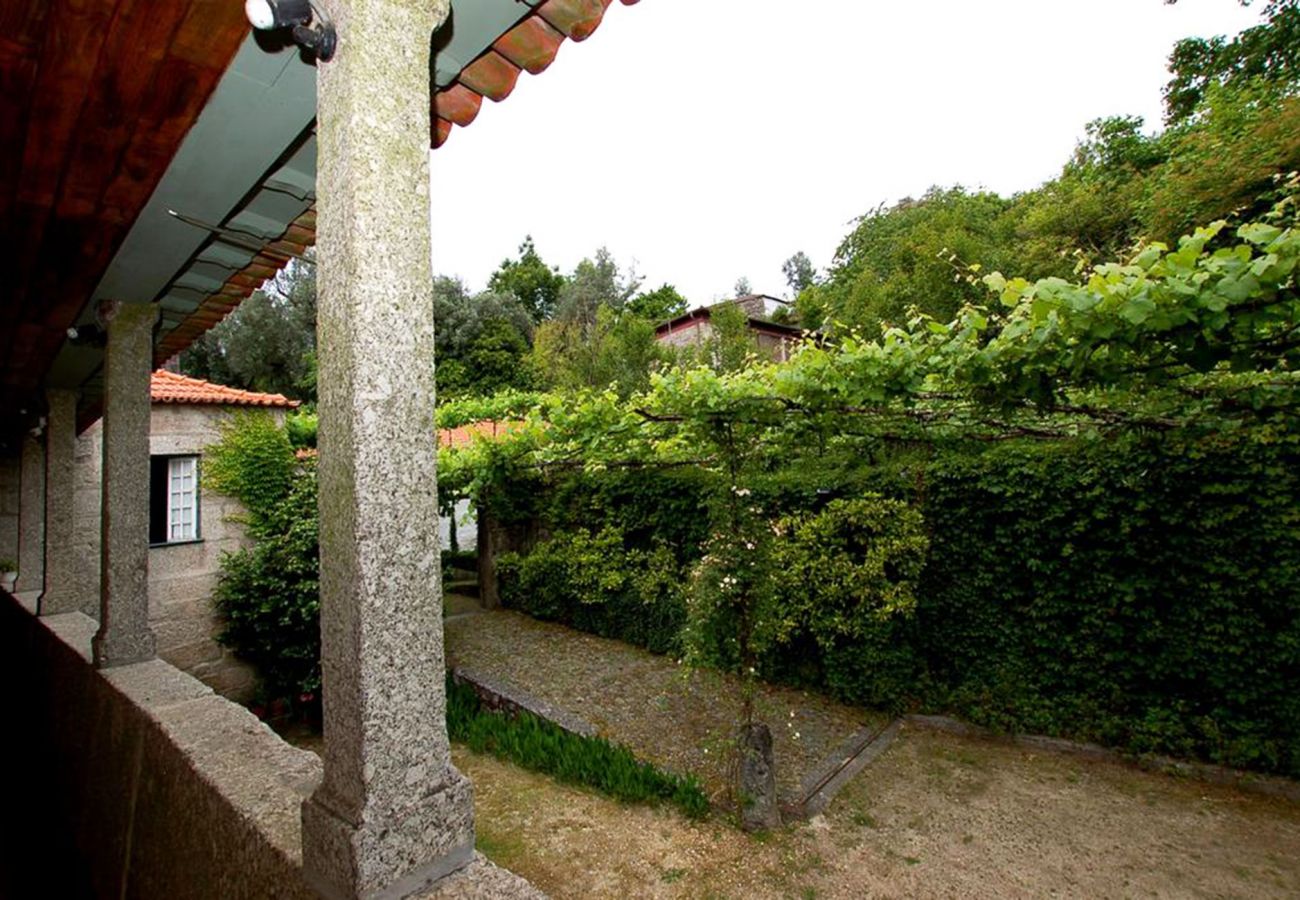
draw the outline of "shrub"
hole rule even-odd
[[[206,488],[238,499],[249,512],[251,524],[255,531],[260,528],[262,519],[270,514],[288,495],[292,488],[297,465],[293,448],[284,430],[264,411],[237,411],[221,423],[219,441],[205,448],[203,474]]]
[[[320,662],[317,486],[314,462],[297,463],[284,431],[265,413],[237,415],[223,427],[221,441],[205,450],[207,486],[238,498],[249,511],[247,522],[256,541],[251,547],[224,554],[213,600],[226,622],[218,640],[257,668],[261,693],[268,699],[316,700],[320,685]]]
[[[671,553],[661,544],[649,550],[625,550],[622,536],[609,525],[594,534],[579,529],[561,534],[539,545],[529,555],[503,554],[496,563],[503,604],[543,620],[554,621],[606,637],[617,638],[661,653],[678,652],[684,616],[683,576]]]

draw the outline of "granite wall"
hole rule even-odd
[[[232,519],[244,511],[238,502],[204,489],[200,498],[200,541],[151,547],[149,554],[150,623],[157,637],[159,656],[233,700],[248,701],[254,688],[254,671],[215,641],[222,625],[210,602],[223,554],[249,544],[243,526]],[[97,606],[98,588],[102,427],[98,422],[80,436],[77,443],[76,542],[81,593],[89,599],[85,612],[93,614]],[[151,420],[150,455],[201,455],[204,448],[218,440],[221,422],[231,413],[230,408],[212,405],[153,404]],[[283,420],[284,410],[268,410],[278,420]],[[202,488],[202,462],[200,458],[200,484]]]
[[[44,821],[58,825],[60,833],[42,835],[42,844],[63,854],[63,858],[15,860],[17,865],[61,868],[45,877],[51,886],[62,873],[75,871],[86,892],[99,897],[238,898],[304,898],[312,896],[302,877],[300,804],[320,779],[320,762],[314,754],[290,747],[250,713],[160,659],[97,672],[90,664],[90,642],[97,623],[80,612],[37,619],[8,595],[0,591],[0,664],[12,733],[23,737],[11,748],[24,778],[38,788]]]

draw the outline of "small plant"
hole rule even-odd
[[[625,748],[614,745],[602,738],[590,738],[576,735],[527,712],[510,716],[485,710],[472,688],[447,678],[447,725],[449,736],[478,753],[488,753],[528,769],[552,776],[561,781],[591,787],[625,802],[669,802],[690,818],[699,819],[707,816],[709,808],[707,798],[694,778],[669,774],[638,760]]]
[[[18,569],[16,561],[9,559],[0,559],[0,573],[16,573]]]

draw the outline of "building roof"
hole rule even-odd
[[[93,324],[98,299],[157,304],[162,312],[155,334],[155,366],[160,366],[217,323],[270,277],[316,241],[315,65],[280,37],[254,36],[238,0],[177,0],[159,5],[130,0],[8,0],[0,18],[0,253],[6,277],[0,288],[0,448],[28,426],[44,386],[79,390],[78,425],[97,419],[102,396],[102,346],[69,339],[69,329]],[[567,41],[582,41],[597,29],[613,0],[454,0],[454,23],[435,35],[431,144],[438,146],[475,119],[484,97],[498,102],[511,93],[521,72],[540,73]]]
[[[301,404],[280,394],[260,393],[233,388],[163,370],[153,372],[151,379],[151,399],[155,403],[237,406],[276,408],[296,408]]]
[[[566,39],[579,43],[596,31],[613,0],[550,0],[537,4],[445,85],[436,87],[432,96],[431,145],[436,149],[447,141],[455,127],[467,127],[476,119],[485,98],[500,103],[513,92],[521,72],[538,75],[551,65]],[[163,337],[155,353],[155,363],[162,365],[216,324],[285,265],[295,255],[301,255],[315,243],[316,207],[314,203],[290,223],[281,238],[268,244],[244,268],[229,276],[225,283],[208,295],[180,326]],[[640,0],[619,0],[625,6],[635,5]]]
[[[779,337],[796,339],[809,335],[808,331],[797,326],[789,325],[762,318],[747,315],[747,323],[751,330],[769,333]],[[662,337],[682,329],[702,320],[706,321],[711,318],[711,311],[714,307],[700,307],[661,323],[656,328],[657,336]],[[723,303],[737,303],[733,299]],[[752,299],[763,295],[751,295]],[[751,298],[739,298],[743,300]],[[713,304],[718,306],[723,304]]]

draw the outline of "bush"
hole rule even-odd
[[[1239,435],[1174,438],[1137,435],[1123,440],[1016,442],[981,450],[939,448],[923,454],[846,455],[768,472],[754,499],[782,519],[773,549],[778,633],[757,661],[765,677],[823,689],[849,702],[887,708],[950,712],[995,728],[1093,740],[1139,753],[1157,752],[1300,776],[1300,503],[1300,456],[1295,438],[1264,429]],[[567,531],[543,519],[557,535],[502,567],[505,603],[538,616],[664,652],[680,653],[677,631],[685,620],[684,584],[707,542],[671,554],[679,565],[651,561],[644,547],[668,547],[705,519],[703,492],[672,472],[677,514],[632,526],[618,513],[583,512],[602,524],[594,531]],[[604,472],[572,475],[530,502],[547,512],[553,499],[609,495],[592,480],[611,479],[628,491],[627,478]]]
[[[249,511],[247,523],[255,545],[223,556],[213,603],[226,620],[218,640],[257,668],[261,692],[266,699],[289,699],[312,704],[320,692],[320,660],[317,487],[314,462],[297,463],[284,432],[265,413],[235,416],[223,429],[220,442],[205,451],[207,486],[240,499]]]
[[[447,727],[451,739],[465,744],[476,753],[488,753],[525,768],[552,776],[561,781],[594,788],[625,802],[670,802],[690,818],[702,818],[708,815],[708,800],[694,778],[671,775],[638,760],[627,749],[614,745],[602,738],[587,738],[566,731],[527,712],[511,717],[484,710],[474,690],[449,678],[447,682]]]
[[[556,621],[584,631],[642,646],[658,653],[678,653],[684,620],[683,573],[666,547],[662,544],[649,551],[626,549],[621,535],[609,525],[593,535],[581,529],[565,533],[539,545],[529,555],[503,554],[496,562],[503,604],[543,620]]]

